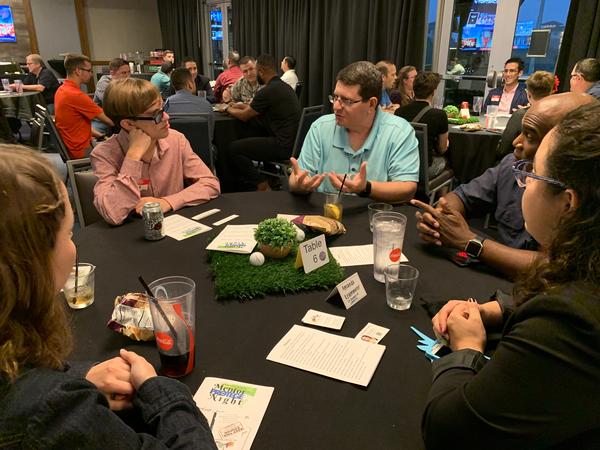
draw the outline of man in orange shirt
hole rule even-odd
[[[67,74],[67,78],[57,91],[55,97],[56,126],[65,144],[72,159],[78,159],[88,156],[91,150],[91,142],[92,136],[99,137],[103,135],[92,128],[91,121],[96,118],[109,126],[113,126],[113,122],[105,115],[101,107],[95,104],[92,99],[81,90],[80,85],[89,81],[93,74],[91,61],[87,56],[70,54],[66,56],[64,64]]]

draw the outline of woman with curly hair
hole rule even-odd
[[[74,345],[65,309],[67,305],[57,297],[75,263],[75,247],[72,241],[73,214],[65,187],[43,156],[22,147],[0,144],[0,448],[74,448],[189,448],[216,449],[205,418],[197,408],[187,387],[175,380],[157,376],[156,371],[144,358],[133,352],[121,350],[120,356],[93,366],[84,364],[70,366],[64,360]],[[114,411],[132,409],[132,419],[146,427],[146,433],[138,433],[127,425]]]
[[[473,302],[452,300],[433,318],[434,332],[446,336],[453,351],[433,364],[433,383],[423,420],[423,433],[427,448],[496,449],[519,448],[600,449],[600,264],[600,189],[597,184],[600,171],[600,103],[594,102],[574,110],[545,136],[533,161],[516,161],[513,171],[520,186],[525,187],[522,203],[526,229],[547,252],[516,285],[513,292],[516,306],[511,306],[507,300],[479,305]],[[483,356],[486,341],[486,329],[503,325],[502,338],[490,361]]]

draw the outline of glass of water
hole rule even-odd
[[[374,278],[381,283],[385,282],[384,270],[387,265],[400,262],[407,219],[405,215],[397,212],[378,212],[373,215],[373,237],[374,259]]]
[[[418,279],[419,271],[415,268],[409,265],[403,264],[391,264],[386,267],[384,271],[385,276],[386,294],[386,300],[389,307],[398,310],[405,310],[410,308],[412,302]]]

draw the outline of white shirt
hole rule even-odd
[[[281,80],[289,85],[291,88],[295,90],[299,80],[294,69],[291,69],[287,71],[281,76]]]

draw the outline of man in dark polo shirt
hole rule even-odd
[[[44,99],[47,105],[51,105],[54,104],[54,97],[56,92],[60,85],[57,79],[52,72],[43,65],[43,61],[40,55],[36,54],[31,54],[26,57],[26,62],[29,72],[23,81],[23,91],[36,91],[41,92]]]
[[[294,91],[277,76],[276,60],[270,55],[260,55],[256,66],[259,82],[265,86],[258,92],[250,105],[239,103],[231,104],[227,109],[228,113],[246,124],[238,132],[241,138],[231,143],[219,165],[221,169],[220,177],[224,178],[226,183],[238,190],[268,190],[268,184],[261,176],[252,161],[287,160],[291,155],[301,113],[300,104]]]

